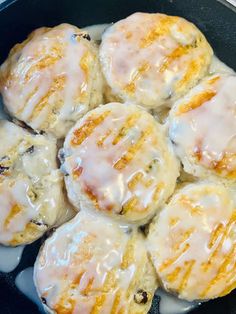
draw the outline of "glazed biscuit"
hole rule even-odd
[[[233,181],[235,182],[236,178],[236,76],[220,74],[216,74],[206,78],[183,98],[176,102],[170,113],[170,128],[169,132],[171,140],[175,144],[176,152],[183,164],[185,171],[197,177],[203,178],[212,176]]]
[[[107,217],[82,211],[72,220],[55,231],[51,238],[47,239],[37,258],[34,269],[34,281],[39,295],[47,312],[60,314],[64,313],[71,314],[99,313],[106,314],[120,313],[125,314],[143,314],[148,313],[157,284],[154,268],[148,258],[142,235],[126,226],[122,226]]]
[[[90,39],[89,35],[85,32],[74,26],[67,24],[63,24],[52,28],[41,28],[31,33],[25,41],[13,47],[7,59],[0,68],[0,90],[2,94],[6,110],[13,116],[27,124],[36,131],[42,131],[53,134],[58,138],[64,137],[68,131],[78,119],[89,110],[102,102],[102,91],[103,81],[97,56],[98,52],[96,45]]]
[[[156,219],[151,225],[148,237],[148,248],[158,276],[162,285],[166,290],[177,294],[180,298],[188,300],[207,300],[223,296],[231,292],[236,286],[236,212],[235,191],[228,190],[222,184],[205,181],[187,185],[175,193],[168,205],[165,206]]]
[[[173,192],[179,172],[179,166],[165,133],[165,128],[156,122],[153,117],[139,106],[129,104],[111,103],[97,108],[84,116],[70,131],[66,138],[63,150],[60,155],[63,163],[61,168],[65,175],[65,180],[69,199],[76,208],[95,208],[99,211],[118,217],[124,221],[142,224],[147,222]]]
[[[0,244],[15,246],[32,242],[41,236],[59,220],[64,221],[68,210],[64,197],[63,188],[63,179],[56,165],[56,141],[45,136],[30,134],[29,132],[7,121],[0,120],[0,137],[1,141],[0,150],[0,202],[1,206],[0,217]]]
[[[108,86],[106,89],[106,97],[112,101],[117,98],[126,101],[131,101],[150,109],[159,109],[160,106],[170,106],[177,99],[183,95],[201,79],[207,72],[213,53],[211,48],[204,36],[195,25],[182,18],[173,16],[168,16],[163,14],[135,13],[125,19],[114,24],[106,30],[102,37],[102,41],[99,54],[103,72]]]

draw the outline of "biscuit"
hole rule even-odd
[[[128,17],[114,24],[108,28],[103,35],[99,54],[103,73],[108,85],[106,98],[111,101],[118,98],[124,101],[131,101],[150,109],[156,109],[162,106],[170,106],[177,99],[184,94],[192,87],[207,73],[213,53],[212,49],[204,36],[195,25],[180,17],[164,15],[165,14],[134,13]]]
[[[236,76],[220,74],[216,74],[206,78],[183,98],[175,103],[170,113],[170,128],[169,132],[171,140],[175,144],[176,152],[183,164],[185,171],[197,177],[204,178],[211,176],[217,177],[224,180],[230,180],[235,182],[236,178],[236,81]]]
[[[147,245],[159,279],[162,285],[166,290],[177,294],[180,298],[188,300],[207,300],[223,296],[231,292],[236,286],[236,219],[235,192],[218,183],[204,181],[187,185],[175,193],[168,205],[165,206],[156,219],[151,225],[149,232]]]
[[[78,119],[89,110],[102,102],[102,91],[103,81],[97,56],[98,52],[96,45],[90,39],[89,35],[85,32],[74,26],[67,24],[62,24],[52,28],[41,28],[36,30],[23,42],[14,46],[10,52],[9,56],[0,68],[0,91],[2,94],[6,110],[14,117],[24,122],[37,131],[43,131],[52,134],[58,138],[64,137],[68,131]]]
[[[56,143],[54,139],[50,139],[42,135],[34,135],[10,122],[6,121],[0,120],[0,136],[1,140],[0,153],[0,202],[1,206],[0,217],[0,244],[13,246],[30,243],[42,236],[44,232],[56,224],[59,219],[62,223],[69,211],[68,205],[64,197],[63,186],[63,178],[57,169],[56,158]]]
[[[64,144],[62,170],[65,174],[65,180],[69,199],[76,208],[95,208],[99,211],[109,214],[124,221],[143,224],[150,220],[174,190],[179,171],[179,165],[173,153],[172,148],[166,136],[165,128],[156,122],[153,117],[139,106],[129,104],[112,103],[98,107],[87,114],[69,131]]]
[[[81,211],[73,220],[57,229],[51,238],[47,239],[37,258],[34,270],[34,281],[39,295],[47,312],[60,314],[65,313],[69,314],[100,313],[107,314],[118,313],[141,314],[148,313],[157,284],[154,268],[148,258],[142,235],[126,226],[122,226],[105,216]]]

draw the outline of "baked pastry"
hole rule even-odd
[[[197,27],[183,18],[156,13],[157,14],[143,13],[134,13],[128,17],[114,24],[106,30],[102,37],[102,42],[100,48],[100,59],[104,76],[108,85],[107,92],[107,96],[108,100],[121,99],[125,101],[131,101],[150,109],[159,109],[160,106],[171,106],[174,100],[183,95],[201,79],[207,72],[213,53],[211,48],[206,39]]]
[[[183,98],[176,102],[170,113],[170,129],[169,133],[172,141],[175,144],[176,152],[182,161],[185,171],[195,176],[202,178],[210,176],[216,176],[221,179],[236,180],[236,85],[236,76],[220,74],[216,74],[206,78],[198,85],[194,88]]]
[[[74,26],[67,24],[62,24],[53,28],[40,28],[31,33],[27,39],[23,42],[14,46],[7,59],[1,67],[0,74],[0,90],[2,94],[6,110],[13,116],[27,124],[36,131],[42,131],[53,134],[58,138],[64,137],[68,131],[78,119],[89,110],[102,102],[102,91],[103,81],[97,56],[98,52],[96,45],[90,39],[89,35],[85,32]]]
[[[0,120],[0,136],[1,140],[0,151],[0,202],[1,206],[0,215],[0,244],[13,246],[30,243],[42,236],[44,232],[60,221],[63,222],[69,209],[64,197],[63,186],[63,178],[57,169],[56,160],[56,143],[54,139],[41,135],[34,135],[10,122],[6,121]]]
[[[71,129],[66,138],[63,151],[61,153],[62,164],[61,168],[65,175],[66,186],[69,198],[73,205],[78,208],[95,208],[99,211],[118,217],[124,221],[144,224],[150,219],[173,192],[179,172],[178,163],[173,153],[172,148],[166,136],[165,128],[156,122],[153,117],[139,106],[129,104],[111,103],[99,107],[89,112]]]
[[[204,181],[187,185],[175,193],[169,203],[164,207],[159,216],[151,225],[148,237],[148,248],[158,276],[163,287],[168,291],[175,293],[181,298],[188,300],[207,300],[223,296],[231,292],[236,286],[236,273],[235,269],[236,261],[236,214],[235,191],[228,190],[225,186],[218,183]]]
[[[106,314],[119,313],[141,314],[148,313],[157,284],[155,272],[151,263],[148,259],[142,235],[126,226],[122,226],[106,217],[81,210],[74,219],[57,229],[51,237],[47,239],[37,258],[34,269],[34,281],[39,295],[47,312],[60,314],[65,313],[69,314],[100,313]]]

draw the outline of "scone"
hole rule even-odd
[[[88,313],[93,314],[97,313],[108,314],[119,313],[126,314],[143,314],[148,313],[157,284],[154,268],[148,259],[142,235],[126,226],[122,226],[102,215],[97,215],[81,211],[73,220],[57,229],[51,238],[47,239],[37,258],[34,269],[34,281],[39,295],[47,312],[61,314],[84,314]]]
[[[2,94],[6,110],[13,116],[24,122],[37,131],[44,131],[52,134],[59,138],[64,137],[67,132],[79,118],[89,110],[102,102],[102,91],[103,81],[98,60],[98,51],[96,46],[90,39],[89,35],[85,32],[74,26],[67,24],[63,24],[52,28],[40,28],[33,32],[29,36],[23,43],[15,45],[0,70],[0,90]]]
[[[113,101],[114,97],[126,101],[131,101],[141,105],[149,109],[158,109],[161,105],[170,106],[178,98],[187,92],[192,87],[205,75],[210,64],[213,53],[211,48],[206,39],[196,26],[182,18],[173,16],[168,16],[163,14],[135,13],[125,19],[114,24],[106,30],[102,37],[102,41],[99,54],[103,72],[108,85],[107,92],[107,97]]]
[[[95,208],[99,211],[109,214],[126,222],[132,222],[140,224],[146,223],[173,192],[179,172],[178,163],[173,153],[172,148],[165,134],[165,128],[156,122],[153,117],[139,106],[129,104],[111,103],[99,107],[86,114],[70,131],[65,140],[64,149],[60,155],[63,163],[61,168],[65,175],[65,180],[69,198],[73,205],[78,208]]]
[[[159,216],[151,226],[148,237],[148,248],[157,273],[162,285],[166,290],[177,294],[180,298],[188,300],[207,300],[223,296],[229,293],[236,288],[236,210],[235,191],[228,190],[222,185],[218,183],[202,181],[194,184],[190,184],[177,191],[168,204],[161,212]]]
[[[1,207],[0,214],[0,242],[1,244],[14,246],[29,243],[37,239],[59,220],[63,221],[67,214],[68,208],[64,198],[63,187],[63,179],[56,165],[56,144],[54,140],[42,135],[34,135],[10,122],[6,121],[0,120],[0,137],[1,141],[0,150],[0,203]]]
[[[216,74],[206,78],[183,98],[176,102],[170,113],[170,138],[175,145],[176,151],[182,162],[185,171],[195,176],[202,178],[210,176],[216,176],[222,179],[230,180],[235,182],[236,178],[236,76],[220,74]]]

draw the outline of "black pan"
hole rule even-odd
[[[41,26],[53,26],[63,22],[67,22],[81,27],[94,24],[113,22],[125,17],[136,11],[157,12],[161,12],[173,15],[178,15],[186,18],[196,24],[204,33],[214,49],[217,56],[228,65],[236,70],[236,9],[225,1],[207,0],[83,0],[7,0],[2,4],[0,4],[0,63],[6,58],[10,48],[16,43],[23,40],[33,30]],[[26,247],[20,264],[14,271],[8,274],[4,274],[0,272],[0,314],[35,314],[39,313],[37,306],[20,293],[14,285],[15,277],[21,270],[33,265],[39,248],[44,239],[40,239],[35,243]],[[199,314],[236,314],[236,290],[228,296],[208,302],[195,309],[192,313]],[[150,314],[158,314],[158,298],[155,298]]]

